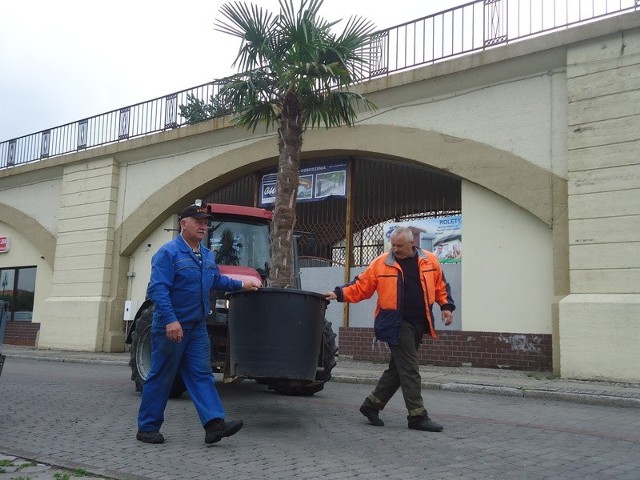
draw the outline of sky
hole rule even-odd
[[[223,0],[7,0],[0,10],[0,142],[149,100],[225,77],[233,73],[232,64],[239,47],[239,40],[213,29]],[[353,14],[372,20],[377,29],[384,29],[465,3],[461,0],[398,0],[391,2],[368,0],[324,0],[320,13],[328,20],[346,20]],[[261,0],[253,2],[273,12],[278,11],[278,0]]]

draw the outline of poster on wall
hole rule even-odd
[[[383,225],[384,241],[384,247],[385,251],[390,251],[390,237],[393,231],[399,227],[407,227],[411,229],[414,235],[414,244],[419,247],[430,251],[436,254],[441,263],[462,263],[462,215],[451,216],[389,223]]]
[[[8,253],[10,248],[10,242],[9,237],[5,236],[0,236],[0,253]]]
[[[300,170],[299,183],[297,197],[298,202],[318,201],[331,196],[335,196],[346,197],[347,176],[348,172],[348,165],[346,160],[338,161],[306,164]],[[274,205],[276,192],[277,174],[273,168],[263,174],[261,180],[261,189],[260,206],[263,207]]]

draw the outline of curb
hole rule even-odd
[[[640,399],[636,398],[599,394],[591,392],[568,392],[526,387],[513,387],[497,386],[467,383],[440,383],[423,380],[422,387],[426,389],[465,393],[494,395],[535,399],[543,399],[584,404],[640,409]],[[339,383],[368,384],[375,385],[378,379],[337,374],[332,376],[332,380]]]
[[[640,409],[640,398],[616,395],[589,390],[577,391],[573,389],[569,391],[560,389],[556,390],[526,386],[501,386],[472,383],[448,382],[439,382],[423,378],[422,387],[426,389],[465,393],[481,394],[551,400],[603,406],[610,406]],[[13,352],[5,356],[10,358],[60,362],[113,365],[129,365],[129,360],[128,356],[98,358],[90,356],[33,355],[27,353]],[[339,383],[345,383],[369,385],[376,385],[380,375],[373,375],[368,372],[363,375],[356,375],[345,373],[332,373],[332,381]]]
[[[23,359],[31,360],[57,362],[64,363],[64,362],[71,363],[97,364],[110,365],[128,365],[129,363],[128,356],[126,359],[116,358],[98,358],[76,357],[46,356],[48,355],[33,355],[16,353],[12,353],[5,356],[8,358]]]
[[[607,395],[588,393],[579,393],[557,392],[542,390],[529,390],[522,393],[524,397],[540,399],[549,399],[584,404],[604,406],[612,406],[626,408],[633,408],[640,409],[640,399],[636,398]]]

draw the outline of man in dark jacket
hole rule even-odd
[[[179,371],[190,395],[206,433],[205,443],[214,443],[239,431],[243,425],[242,421],[226,422],[224,409],[216,388],[210,361],[210,344],[206,326],[206,317],[210,309],[209,294],[212,287],[222,291],[255,290],[261,286],[257,278],[242,282],[220,274],[212,253],[200,243],[205,237],[211,215],[204,206],[192,205],[183,210],[180,215],[181,232],[175,239],[163,245],[153,257],[151,275],[147,291],[148,298],[155,304],[151,330],[151,369],[142,389],[142,398],[138,416],[138,430],[136,438],[144,443],[164,443],[164,438],[159,431],[164,419],[164,412],[175,376]]]
[[[408,227],[398,227],[391,234],[391,251],[374,259],[367,269],[352,282],[325,294],[326,299],[355,303],[368,298],[377,292],[378,296],[374,324],[376,338],[387,343],[391,352],[390,362],[372,393],[367,397],[359,410],[374,426],[383,426],[384,422],[379,418],[379,414],[397,390],[401,387],[408,414],[408,428],[436,432],[442,431],[443,427],[429,418],[421,393],[421,382],[417,351],[424,333],[428,333],[434,339],[438,338],[434,327],[432,306],[435,301],[441,306],[441,317],[446,326],[453,322],[454,304],[450,294],[450,289],[436,256],[432,253],[414,246],[413,233]]]

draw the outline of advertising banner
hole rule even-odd
[[[299,183],[297,198],[298,202],[318,201],[331,196],[335,196],[346,197],[346,192],[348,169],[348,164],[346,160],[341,160],[336,162],[329,162],[305,164],[300,170]],[[277,173],[275,169],[271,169],[263,174],[261,180],[261,189],[260,206],[265,207],[271,205],[275,202]]]
[[[451,216],[389,223],[383,225],[385,251],[390,250],[390,238],[392,231],[401,226],[410,228],[414,234],[414,244],[419,247],[433,252],[437,255],[440,263],[461,263],[462,259],[462,215]]]
[[[7,253],[9,250],[10,246],[10,242],[8,237],[6,236],[0,236],[0,253]]]

